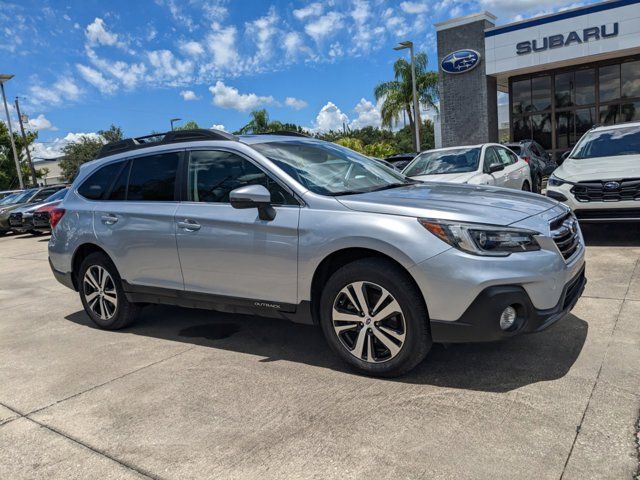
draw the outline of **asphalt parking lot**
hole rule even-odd
[[[548,331],[495,344],[435,346],[427,360],[408,376],[393,380],[370,379],[350,373],[329,351],[318,329],[275,320],[169,307],[146,307],[139,323],[123,331],[109,332],[93,329],[76,294],[56,283],[47,265],[47,237],[9,236],[0,239],[0,479],[138,478],[199,479],[365,478],[628,479],[637,473],[636,429],[640,407],[640,225],[614,227],[599,226],[587,229],[588,288],[571,315]]]

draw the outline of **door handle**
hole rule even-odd
[[[110,225],[117,223],[118,219],[118,217],[112,214],[105,214],[101,216],[101,220],[103,224]]]
[[[194,221],[192,220],[186,219],[183,221],[178,221],[177,224],[178,228],[188,231],[196,231],[200,229],[201,225]]]

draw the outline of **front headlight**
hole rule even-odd
[[[471,254],[485,256],[507,256],[515,252],[535,251],[540,250],[540,246],[535,238],[538,232],[522,229],[480,224],[452,222],[424,219],[417,220],[430,232],[448,244],[458,249]]]
[[[553,187],[557,187],[561,186],[565,184],[572,184],[572,183],[562,179],[552,174],[548,179],[548,185]]]

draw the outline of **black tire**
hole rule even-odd
[[[421,293],[406,272],[392,261],[375,258],[365,258],[348,264],[342,267],[331,276],[325,285],[321,296],[320,307],[320,322],[325,338],[333,350],[349,365],[360,372],[369,375],[383,377],[396,377],[409,371],[422,361],[430,350],[432,343],[429,326],[428,314]],[[367,361],[356,357],[341,340],[334,329],[332,311],[341,294],[341,290],[352,283],[361,281],[368,282],[386,289],[399,304],[404,318],[404,340],[398,353],[388,360],[377,363]],[[368,327],[363,324],[353,331],[356,336],[360,331],[368,328],[371,336],[373,326],[367,322]]]
[[[116,330],[124,328],[131,324],[136,318],[140,310],[139,305],[129,302],[124,293],[120,276],[113,262],[103,253],[96,252],[89,255],[82,261],[77,277],[77,283],[80,296],[83,306],[86,312],[91,319],[99,328],[109,330]],[[93,267],[100,267],[108,272],[113,282],[111,282],[116,293],[117,304],[114,313],[107,318],[101,318],[89,305],[87,298],[90,286],[86,286],[84,280],[86,272]]]
[[[43,234],[43,232],[38,230],[35,230],[31,229],[33,230],[29,230],[26,232],[34,236],[39,236]]]
[[[528,181],[523,182],[522,191],[531,192],[531,187]]]

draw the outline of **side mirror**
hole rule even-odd
[[[241,209],[258,208],[259,219],[270,221],[274,219],[276,215],[276,211],[271,204],[271,193],[262,185],[249,185],[232,190],[229,195],[230,203],[233,208]]]
[[[488,169],[490,174],[495,172],[504,170],[505,166],[501,163],[495,163],[490,165],[489,165]]]

